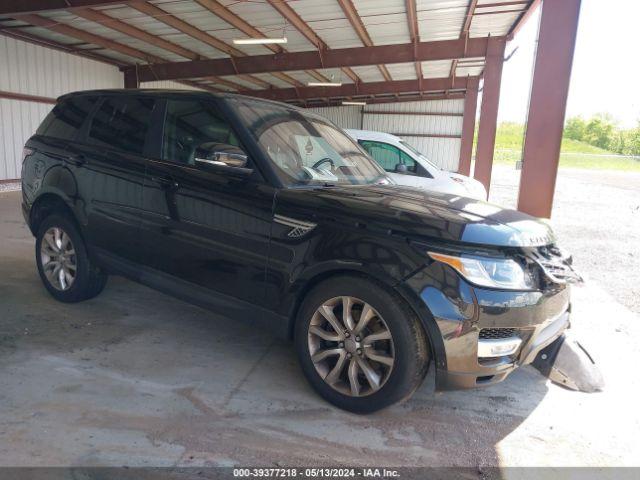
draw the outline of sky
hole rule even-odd
[[[597,113],[609,113],[625,128],[636,126],[640,118],[640,59],[637,21],[640,17],[640,0],[582,0],[581,10],[567,108],[566,118],[578,115],[588,117]],[[504,64],[501,88],[499,122],[506,121],[525,123],[539,19],[539,10],[507,46],[505,57],[518,47],[513,56]]]

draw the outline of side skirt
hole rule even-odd
[[[288,332],[289,319],[274,312],[239,299],[234,298],[186,281],[166,273],[144,266],[136,264],[101,249],[93,247],[92,252],[93,256],[99,265],[105,268],[108,272],[121,275],[129,279],[189,303],[194,304],[233,320],[237,320],[260,326],[282,338],[289,339]]]

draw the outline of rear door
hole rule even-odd
[[[256,304],[264,303],[264,276],[268,256],[274,189],[264,183],[255,169],[252,177],[239,177],[223,171],[217,172],[203,168],[195,162],[196,149],[203,144],[223,144],[240,146],[235,134],[215,104],[206,100],[170,99],[166,101],[164,131],[160,149],[156,158],[148,160],[144,192],[144,218],[141,229],[141,238],[146,247],[141,257],[148,266],[199,287],[220,293],[225,298],[231,297]]]
[[[108,253],[135,262],[139,254],[140,246],[137,238],[142,202],[142,187],[144,179],[146,147],[152,132],[152,117],[155,106],[155,99],[150,97],[127,95],[111,95],[101,98],[90,123],[86,127],[80,142],[75,145],[72,154],[79,169],[78,180],[79,196],[83,199],[88,223],[87,228],[88,242],[91,247],[97,247],[101,253]]]

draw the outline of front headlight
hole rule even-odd
[[[430,257],[435,260],[448,265],[453,268],[468,281],[479,286],[512,290],[531,290],[535,288],[535,283],[531,273],[516,261],[512,259],[483,257],[479,256],[466,255],[454,256],[431,252],[427,252]]]

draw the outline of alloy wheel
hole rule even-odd
[[[308,336],[309,353],[316,370],[323,380],[334,389],[345,395],[356,397],[366,396],[376,392],[386,383],[393,368],[395,355],[392,335],[382,316],[366,302],[352,296],[340,296],[326,301],[316,310],[309,325]]]
[[[62,291],[68,290],[74,283],[77,273],[77,260],[75,250],[72,242],[68,234],[58,227],[51,227],[45,233],[42,238],[40,248],[41,261],[42,269],[49,283],[56,289]]]

